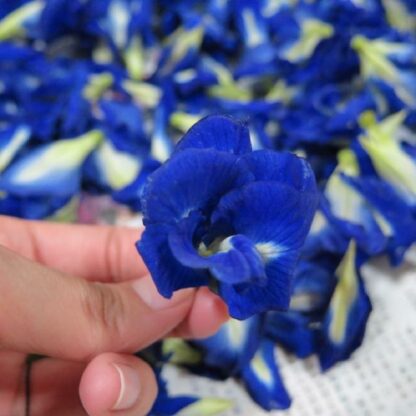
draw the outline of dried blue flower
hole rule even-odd
[[[143,193],[142,204],[146,229],[137,247],[146,263],[161,294],[169,298],[173,291],[181,288],[206,285],[210,283],[218,285],[218,292],[227,303],[232,316],[243,319],[268,309],[286,308],[289,302],[291,281],[299,254],[313,217],[317,201],[316,186],[312,172],[305,161],[289,153],[280,154],[269,151],[252,152],[246,127],[226,117],[212,116],[204,119],[191,128],[178,145],[172,158],[150,176]]]
[[[247,390],[251,396],[260,406],[266,410],[281,409],[286,409],[290,407],[291,399],[285,387],[281,378],[276,357],[274,343],[268,339],[264,339],[255,355],[244,367],[242,373],[242,378]]]
[[[361,343],[363,339],[368,318],[372,308],[370,300],[365,290],[364,284],[359,272],[358,268],[356,244],[352,241],[336,272],[338,281],[330,302],[326,315],[324,319],[320,337],[319,358],[322,369],[326,370],[339,361],[347,359],[352,353]]]

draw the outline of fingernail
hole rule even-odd
[[[117,364],[113,363],[113,365],[117,371],[119,375],[120,379],[120,391],[119,396],[112,410],[126,410],[131,408],[138,400],[140,393],[140,379],[138,374],[135,370],[130,367],[123,364]]]
[[[151,279],[145,278],[141,278],[132,283],[132,288],[148,306],[152,309],[156,310],[167,309],[171,307],[176,306],[181,303],[188,299],[192,296],[194,289],[183,289],[176,292],[173,295],[169,300],[160,295]]]

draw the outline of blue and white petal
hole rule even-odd
[[[266,315],[265,330],[265,335],[279,345],[300,358],[305,358],[317,352],[319,336],[318,327],[313,324],[320,323],[312,317],[298,312],[289,311],[287,312],[270,312]]]
[[[174,230],[172,225],[158,223],[160,224],[147,224],[140,240],[135,244],[152,276],[152,278],[160,294],[168,298],[172,297],[173,291],[188,287],[196,287],[209,285],[209,276],[207,272],[203,270],[198,270],[183,266],[173,255],[169,245],[167,236]]]
[[[38,21],[41,12],[44,6],[44,2],[40,0],[34,0],[24,4],[12,11],[0,21],[0,41],[2,41],[19,36],[24,36],[26,33],[27,27]]]
[[[275,353],[275,346],[273,342],[267,339],[263,339],[259,348],[250,362],[245,365],[242,372],[242,378],[247,389],[252,398],[263,408],[269,411],[275,409],[286,409],[290,407],[291,399],[287,392],[282,380],[278,367],[277,359]]]
[[[367,321],[372,308],[370,300],[365,290],[364,284],[358,270],[357,261],[357,251],[355,242],[351,241],[350,245],[337,270],[336,274],[338,281],[326,314],[321,332],[321,344],[319,348],[319,358],[322,370],[326,370],[339,361],[347,359],[361,344],[364,334]]]
[[[291,287],[295,266],[300,255],[300,251],[310,227],[317,203],[317,195],[312,193],[302,193],[287,185],[273,182],[255,182],[227,195],[222,199],[213,215],[213,221],[229,223],[234,229],[236,233],[244,235],[252,241],[263,259],[268,283],[263,287],[252,285],[241,293],[232,285],[221,284],[219,290],[229,307],[230,314],[239,319],[244,319],[252,314],[261,312],[268,309],[282,309],[287,308],[289,304]]]
[[[198,269],[204,269],[209,270],[213,277],[219,281],[233,285],[254,282],[258,284],[265,284],[266,278],[263,262],[259,252],[248,238],[242,235],[237,235],[224,238],[217,238],[207,247],[202,241],[197,248],[193,245],[196,238],[197,227],[204,223],[204,217],[199,213],[193,210],[188,217],[180,221],[169,235],[169,243],[172,253],[179,262],[185,266]]]
[[[38,147],[22,157],[12,164],[2,175],[0,179],[0,189],[21,196],[42,196],[51,195],[63,197],[67,197],[79,191],[81,170],[82,165],[87,156],[98,146],[102,139],[102,133],[97,130],[93,130],[75,139],[62,140]]]
[[[24,146],[28,141],[31,135],[30,127],[23,125],[18,126],[9,128],[4,131],[0,132],[0,173],[7,167],[16,155]]]
[[[310,166],[306,160],[288,152],[278,152],[267,150],[258,150],[245,155],[240,159],[241,163],[245,164],[251,173],[254,175],[255,181],[275,181],[281,183],[285,183],[293,187],[300,192],[305,192],[316,193],[316,184],[314,174]]]
[[[404,120],[405,114],[401,112],[390,116],[379,123],[372,124],[366,128],[366,133],[359,137],[360,143],[369,156],[379,176],[388,182],[412,204],[416,204],[416,182],[412,179],[416,177],[416,162],[401,146],[399,141],[395,138],[397,129]]]
[[[206,117],[193,125],[185,135],[178,143],[175,149],[175,153],[189,148],[208,149],[214,149],[218,151],[222,151],[238,155],[251,152],[249,131],[246,125],[227,116],[214,115]]]
[[[396,265],[401,262],[406,251],[409,247],[416,239],[416,220],[415,220],[412,207],[406,203],[389,183],[374,177],[349,177],[345,180],[364,196],[373,209],[373,216],[383,233],[389,240],[387,249],[390,254],[392,263]]]
[[[193,344],[202,349],[204,365],[217,369],[222,376],[228,377],[239,373],[244,365],[251,360],[260,343],[263,323],[263,317],[259,315],[255,315],[244,321],[232,319],[225,323],[216,334],[206,339],[193,341]]]
[[[321,206],[324,213],[337,230],[347,241],[351,238],[355,239],[360,247],[369,254],[374,254],[379,253],[385,249],[387,241],[374,217],[369,209],[365,196],[358,192],[347,182],[344,175],[355,177],[359,175],[359,170],[358,163],[354,154],[351,150],[345,149],[338,154],[339,163],[326,184],[324,193],[325,199],[323,199]]]
[[[161,166],[160,162],[151,159],[147,159],[144,163],[137,177],[134,181],[130,183],[126,186],[120,189],[113,192],[112,197],[115,201],[129,206],[133,211],[141,211],[142,209],[141,200],[145,184],[147,180],[149,175],[153,173],[155,170]]]
[[[182,219],[187,217],[190,212],[196,210],[204,210],[214,207],[222,195],[250,180],[250,174],[243,167],[236,165],[236,159],[234,155],[207,149],[187,149],[176,155],[150,176],[143,195],[143,211],[145,224],[156,223],[176,223]]]

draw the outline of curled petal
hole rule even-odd
[[[179,153],[151,175],[145,187],[142,200],[143,204],[144,221],[146,225],[154,222],[167,223],[175,223],[188,216],[191,211],[205,209],[215,206],[221,196],[235,187],[240,186],[251,178],[248,172],[242,167],[236,164],[236,159],[234,155],[212,150],[188,149]]]
[[[236,121],[230,117],[219,115],[215,115],[206,117],[195,124],[177,144],[175,153],[189,148],[208,149],[214,149],[218,151],[222,151],[235,154],[243,154],[251,151],[251,147],[248,128],[242,123]]]
[[[78,191],[80,183],[81,166],[88,155],[95,149],[102,139],[102,132],[94,130],[74,139],[63,140],[39,147],[18,160],[4,172],[0,179],[0,189],[11,192],[15,195],[24,196],[40,196],[51,195],[64,197],[69,196]]]
[[[287,308],[289,303],[291,287],[295,266],[311,223],[317,203],[315,194],[303,194],[286,185],[272,182],[255,182],[227,195],[222,199],[213,215],[213,220],[230,222],[237,233],[244,235],[252,241],[263,258],[267,279],[266,287],[251,286],[243,293],[239,293],[234,287],[224,284],[220,285],[220,293],[229,306],[230,314],[239,319],[244,319],[253,314],[269,309]]]
[[[203,222],[203,217],[200,213],[192,212],[189,217],[181,221],[172,231],[169,235],[169,243],[172,253],[179,262],[185,266],[198,269],[204,269],[209,270],[216,279],[232,285],[239,284],[251,281],[261,281],[264,283],[266,279],[263,262],[259,253],[255,248],[250,240],[241,235],[234,236],[226,238],[220,243],[214,243],[217,247],[211,252],[206,248],[202,251],[195,248],[193,242],[197,227]]]
[[[271,340],[264,339],[255,355],[247,365],[243,368],[242,377],[248,391],[252,398],[263,408],[267,410],[280,409],[287,409],[291,403],[291,399],[288,394],[281,378],[275,354],[275,349],[274,344]]]
[[[337,362],[349,358],[353,351],[361,344],[364,334],[367,321],[372,308],[369,298],[365,290],[364,283],[359,275],[356,263],[356,244],[352,240],[347,251],[336,272],[338,278],[338,282],[332,297],[329,308],[323,323],[323,327],[321,331],[321,345],[319,349],[319,358],[322,369],[325,370],[329,368]]]
[[[243,321],[231,319],[221,327],[219,331],[213,336],[203,340],[197,340],[192,343],[201,348],[204,354],[204,364],[210,367],[215,368],[225,377],[231,376],[240,372],[243,365],[250,361],[258,347],[261,339],[261,334],[263,323],[263,316],[257,315]]]
[[[287,184],[292,186],[297,190],[303,192],[316,192],[316,184],[314,174],[309,164],[306,160],[288,152],[277,152],[269,150],[258,150],[243,156],[240,163],[244,163],[254,176],[256,181],[274,181]]]
[[[173,255],[169,245],[167,237],[172,230],[174,226],[165,224],[150,224],[146,226],[140,241],[136,244],[138,250],[150,272],[157,288],[160,294],[168,298],[172,296],[173,291],[178,290],[182,288],[204,286],[208,285],[209,281],[209,276],[207,272],[186,267],[179,263]]]

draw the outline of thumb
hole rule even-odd
[[[102,352],[135,352],[167,334],[186,318],[192,305],[195,291],[191,289],[179,291],[169,300],[162,298],[157,292],[150,278],[145,277],[129,283],[107,284],[93,283],[52,270],[26,259],[0,246],[0,291],[2,298],[0,305],[0,347],[9,350],[46,355],[59,358],[84,361]]]

